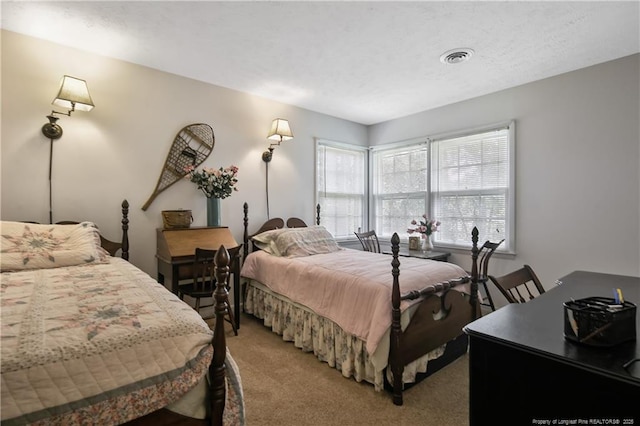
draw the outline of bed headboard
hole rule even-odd
[[[128,221],[129,204],[126,199],[121,202],[122,211],[121,212],[121,224],[122,236],[120,242],[116,242],[106,239],[102,234],[100,235],[101,245],[111,256],[116,256],[117,252],[121,249],[121,257],[127,261],[129,258],[129,252],[128,229],[129,219]],[[58,225],[71,225],[81,223],[76,221],[60,221],[55,223]]]
[[[243,213],[244,217],[243,221],[244,225],[243,242],[243,259],[247,257],[251,245],[251,252],[256,248],[254,244],[250,244],[252,237],[266,231],[284,228],[285,226],[285,221],[281,218],[272,218],[267,220],[256,232],[249,234],[248,229],[248,204],[246,201],[243,205]],[[286,222],[286,228],[295,228],[306,227],[308,226],[304,220],[296,217],[289,217]],[[316,225],[320,225],[320,213],[321,209],[320,204],[317,204],[316,209]]]

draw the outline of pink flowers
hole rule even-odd
[[[236,177],[238,170],[238,166],[232,165],[228,167],[216,169],[203,167],[200,172],[196,171],[194,166],[187,166],[184,170],[188,173],[185,177],[196,184],[201,191],[209,198],[218,198],[223,199],[230,196],[233,191],[238,191],[236,185],[238,181]]]
[[[440,226],[441,222],[434,219],[428,219],[425,213],[422,217],[424,219],[419,221],[412,220],[410,224],[416,227],[407,229],[408,234],[418,233],[422,234],[422,238],[425,238],[429,236],[434,232],[438,231],[438,227]]]

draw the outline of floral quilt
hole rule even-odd
[[[205,375],[212,356],[212,331],[196,312],[139,269],[119,258],[111,258],[109,263],[94,263],[85,265],[2,273],[0,282],[1,312],[1,421],[3,425],[30,424],[119,424],[171,404],[196,385]]]

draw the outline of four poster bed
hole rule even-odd
[[[229,257],[223,246],[216,253],[216,324],[213,332],[197,312],[145,273],[128,262],[128,202],[122,202],[122,240],[118,243],[106,240],[92,222],[67,222],[51,225],[2,221],[0,230],[2,242],[1,307],[2,330],[1,341],[1,420],[3,425],[46,424],[76,425],[87,424],[113,425],[126,423],[132,425],[191,424],[244,425],[243,391],[237,367],[226,347],[224,328],[225,304]]]
[[[394,404],[403,405],[402,392],[406,384],[415,382],[417,376],[433,373],[433,365],[439,368],[467,352],[467,340],[462,328],[480,315],[477,278],[478,232],[475,227],[472,233],[471,275],[455,264],[406,257],[399,259],[399,237],[395,233],[391,240],[392,256],[339,247],[330,233],[320,225],[320,209],[318,205],[315,226],[308,227],[300,218],[289,218],[286,223],[280,218],[269,219],[253,233],[248,232],[248,205],[244,204],[244,260],[241,272],[245,285],[244,310],[261,320],[275,332],[304,351],[313,352],[319,359],[340,370],[344,376],[372,383],[376,390],[381,390],[386,382],[391,384]]]

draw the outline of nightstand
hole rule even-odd
[[[406,247],[400,247],[399,252],[399,256],[407,257],[411,257],[431,260],[442,261],[446,262],[451,254],[450,252],[430,251],[414,250],[410,250]],[[392,254],[391,249],[385,247],[382,252],[385,254]]]

